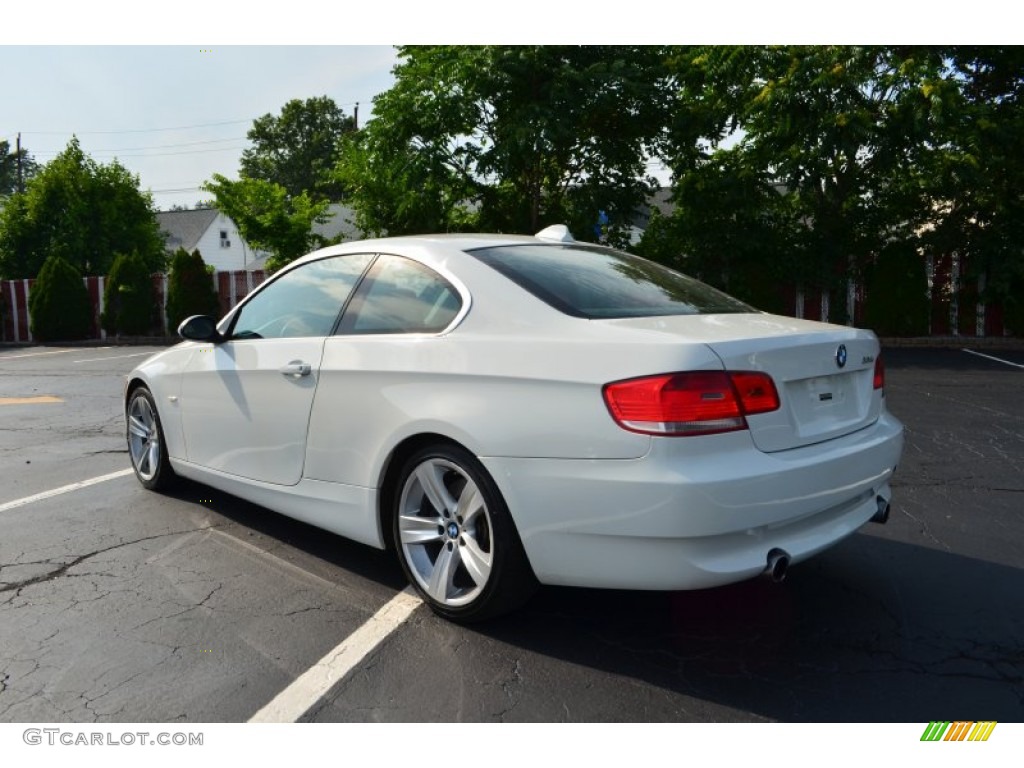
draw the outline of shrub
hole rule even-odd
[[[44,263],[32,288],[29,298],[29,307],[31,318],[31,332],[37,341],[71,340],[84,338],[90,333],[92,322],[92,307],[82,276],[72,264],[59,256],[50,256]]]
[[[153,325],[155,301],[152,280],[145,260],[135,251],[130,254],[120,254],[116,256],[106,282],[103,300],[104,308],[101,318],[102,327],[109,333],[132,335],[143,335],[149,333]]]
[[[215,316],[219,315],[219,305],[216,292],[213,290],[210,272],[197,249],[190,254],[180,247],[172,258],[168,284],[167,308],[168,327],[173,334],[181,322],[189,316],[198,314]]]
[[[903,243],[893,243],[882,251],[876,264],[871,267],[866,279],[865,324],[879,336],[921,336],[927,334],[930,308],[927,293],[927,278],[923,259],[911,245]]]

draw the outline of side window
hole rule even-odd
[[[230,338],[245,339],[326,336],[330,333],[341,309],[356,283],[374,256],[367,254],[357,254],[328,258],[309,263],[291,271],[269,284],[242,307],[234,323]]]
[[[341,333],[355,334],[435,333],[444,330],[457,315],[462,304],[459,294],[449,282],[427,267],[409,259],[391,255],[380,255],[347,311],[341,326]]]

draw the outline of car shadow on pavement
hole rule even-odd
[[[544,587],[519,611],[482,624],[460,628],[420,610],[414,628],[440,647],[478,640],[486,655],[513,659],[533,677],[530,707],[517,712],[519,720],[559,720],[564,709],[580,720],[770,720],[812,722],[926,722],[937,719],[1020,721],[1024,715],[1024,612],[1020,608],[1024,570],[860,532],[834,548],[792,568],[782,584],[759,579],[716,589],[665,593]],[[204,507],[260,536],[284,543],[330,565],[396,591],[407,585],[393,553],[361,545],[197,484],[184,483],[172,494],[187,502],[202,493],[213,497]],[[641,682],[640,690],[660,690],[671,700],[668,706],[648,708],[626,696],[612,710],[593,708],[594,688],[617,698],[638,687],[621,681]],[[567,668],[584,669],[583,682],[569,685],[559,678]],[[490,719],[481,713],[465,719]]]
[[[936,719],[1020,721],[1024,715],[1024,570],[858,533],[838,547],[794,568],[782,585],[760,580],[710,590],[666,593],[621,592],[545,587],[524,610],[477,629],[496,640],[617,676],[626,676],[707,703],[725,706],[710,719],[751,719],[747,713],[773,720],[827,722],[926,722]],[[647,719],[622,702],[622,720]]]

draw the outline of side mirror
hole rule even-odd
[[[224,338],[217,329],[215,320],[211,317],[203,315],[194,315],[184,320],[178,327],[178,335],[187,340],[218,343],[222,342]]]

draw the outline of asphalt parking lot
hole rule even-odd
[[[1024,350],[979,351],[998,360],[955,349],[886,349],[888,406],[908,427],[889,524],[869,525],[834,549],[793,568],[784,584],[758,581],[702,592],[646,593],[544,588],[524,610],[483,626],[464,628],[439,620],[421,605],[404,618],[340,680],[311,698],[300,719],[319,721],[846,721],[1024,720]],[[340,539],[199,485],[184,483],[171,495],[145,492],[130,473],[121,414],[122,377],[151,350],[137,347],[77,348],[0,348],[0,722],[226,722],[248,720],[390,603],[405,585],[394,556]]]

